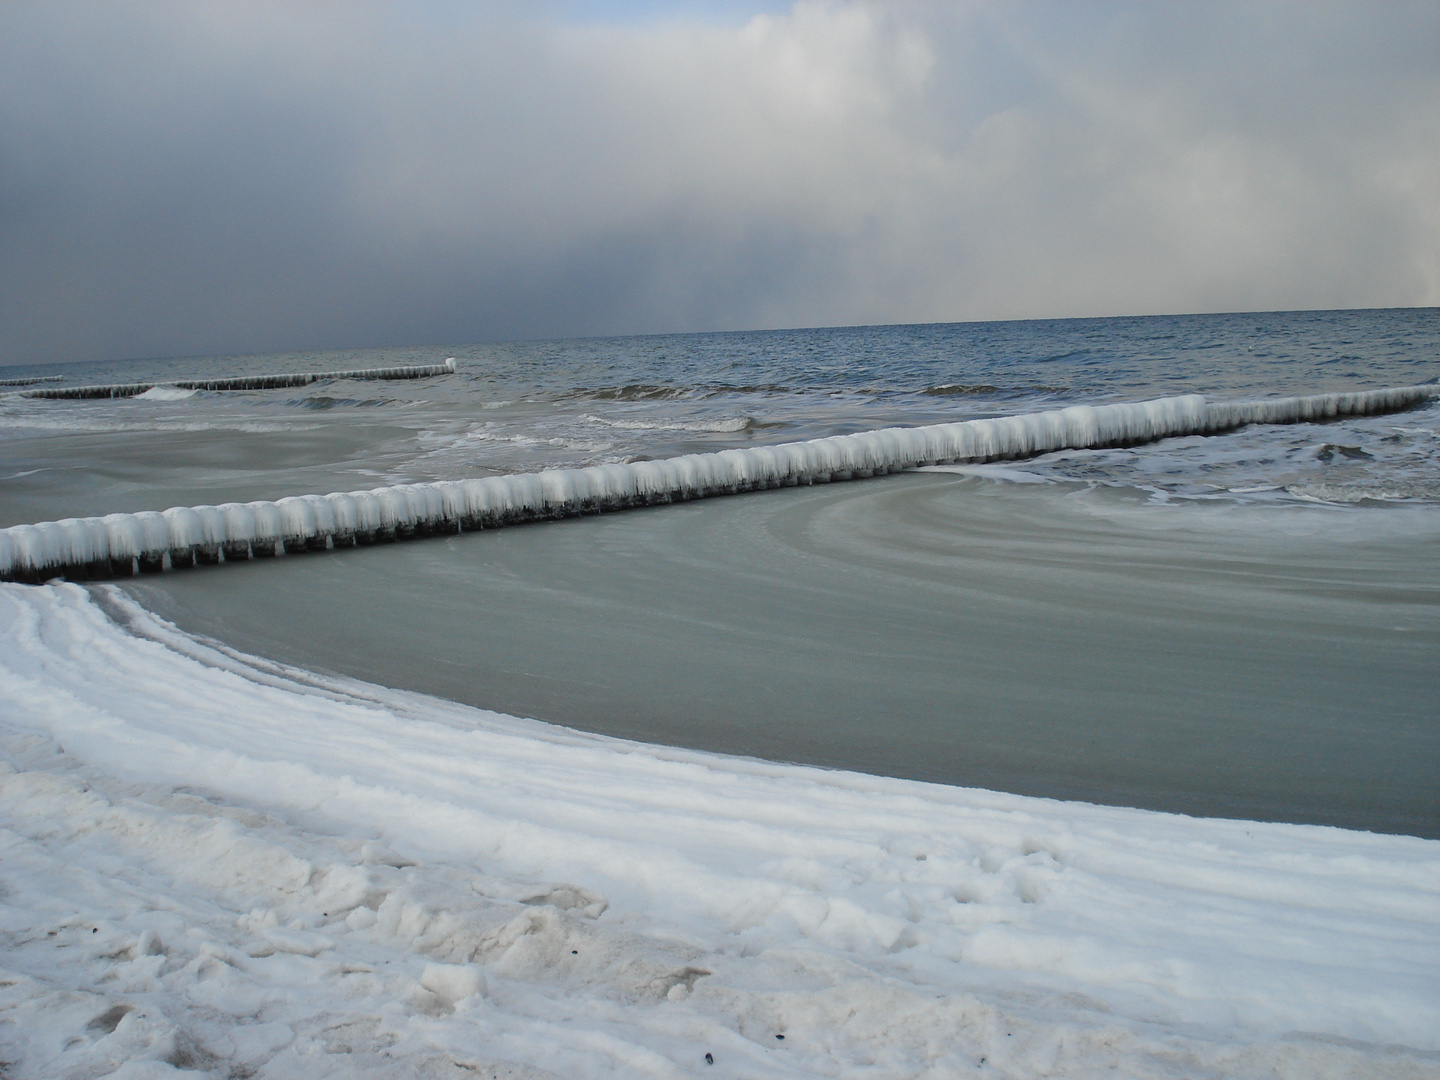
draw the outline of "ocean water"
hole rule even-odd
[[[843,484],[781,490],[399,544],[138,577],[123,586],[138,602],[189,630],[266,657],[589,730],[666,744],[1006,791],[1203,815],[1327,824],[1440,838],[1440,404],[1400,414],[1173,439],[1134,449],[1062,452],[1000,465],[930,469]],[[77,516],[636,460],[868,430],[1197,392],[1219,400],[1409,385],[1440,377],[1440,311],[1420,309],[829,329],[48,366],[5,376],[64,374],[66,385],[458,361],[458,375],[410,382],[339,381],[270,391],[152,395],[135,400],[51,401],[0,396],[0,526]]]

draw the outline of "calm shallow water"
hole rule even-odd
[[[180,625],[265,655],[597,731],[656,741],[946,782],[1195,813],[1325,823],[1440,837],[1440,559],[1440,407],[1396,416],[1169,441],[1136,450],[1070,453],[965,473],[927,472],[823,488],[781,491],[408,544],[137,579],[126,588]],[[1223,316],[758,333],[97,366],[65,373],[76,383],[461,359],[461,376],[410,383],[349,382],[166,402],[0,402],[0,524],[674,454],[906,424],[1198,390],[1222,398],[1410,384],[1440,375],[1440,320],[1434,310]]]
[[[145,580],[128,588],[151,608],[243,648],[514,713],[645,740],[1005,790],[1205,814],[1328,823],[1433,835],[1440,831],[1440,725],[1436,724],[1435,673],[1440,655],[1440,564],[1414,555],[1440,540],[1430,516],[1399,510],[1383,543],[1353,511],[1314,507],[1257,510],[1184,505],[1155,510],[1113,491],[1057,490],[940,474],[771,493],[412,544]]]

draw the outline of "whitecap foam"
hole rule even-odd
[[[195,396],[199,391],[195,389],[184,389],[177,387],[158,385],[134,396],[134,400],[165,401],[175,401],[187,399]]]

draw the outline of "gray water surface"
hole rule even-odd
[[[1021,792],[1201,813],[1325,823],[1440,836],[1440,614],[1440,402],[1399,415],[1281,426],[1111,450],[1051,454],[978,477],[931,473],[754,495],[399,545],[165,574],[125,586],[178,624],[259,654],[581,728],[659,742]],[[61,518],[597,464],[1179,393],[1241,398],[1416,384],[1440,377],[1440,310],[1429,308],[816,329],[134,361],[35,369],[73,385],[437,363],[456,356],[456,375],[396,382],[331,379],[302,387],[153,399],[53,401],[0,392],[0,527]]]
[[[1069,484],[1019,484],[966,475],[919,473],[814,489],[793,489],[376,548],[293,557],[131,581],[127,590],[183,627],[265,656],[603,733],[656,742],[956,784],[1205,815],[1316,823],[1440,837],[1440,543],[1434,515],[1398,507],[1152,505],[1136,490]]]

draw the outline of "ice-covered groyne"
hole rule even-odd
[[[770,488],[864,478],[925,465],[1024,458],[1051,451],[1136,445],[1174,436],[1221,433],[1256,423],[1291,423],[1400,411],[1440,396],[1440,384],[1413,387],[1214,404],[1199,396],[1183,396],[910,428],[893,428],[784,444],[689,455],[669,459],[380,488],[371,490],[62,520],[0,529],[0,579],[34,582],[54,577],[105,578],[245,559],[391,541]]]
[[[352,370],[244,376],[215,379],[187,380],[164,383],[139,383],[61,387],[47,387],[23,391],[20,396],[34,398],[72,399],[133,397],[160,386],[186,390],[227,391],[268,389],[308,385],[317,381],[341,379],[398,380],[422,378],[456,373],[456,361],[452,358],[439,365],[399,366]]]
[[[0,379],[0,387],[30,386],[36,384],[63,381],[66,376],[60,375],[32,377],[9,379]]]

